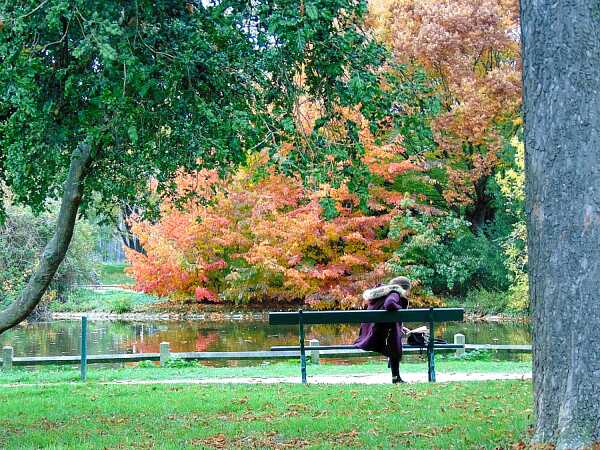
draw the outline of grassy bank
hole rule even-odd
[[[119,290],[95,290],[82,288],[71,292],[65,302],[54,301],[50,305],[50,309],[54,312],[108,312],[121,314],[139,311],[143,311],[149,306],[160,301],[157,297],[133,291]]]
[[[205,386],[65,385],[49,387],[0,389],[0,422],[4,431],[0,436],[0,447],[9,449],[40,448],[149,448],[172,449],[195,448],[404,448],[483,449],[506,448],[528,438],[527,429],[531,421],[531,386],[529,382],[501,382],[446,383],[442,385],[367,386],[272,385],[268,386],[220,385]]]
[[[104,368],[92,365],[89,369],[88,380],[94,382],[133,380],[165,380],[244,377],[280,377],[299,376],[299,364],[295,362],[265,363],[259,365],[236,367],[212,367],[193,362],[171,361],[168,367],[161,368],[150,362],[143,362],[131,367],[119,368]],[[436,366],[438,373],[527,373],[531,371],[531,361],[493,361],[479,360],[471,361],[438,359]],[[0,384],[23,383],[50,383],[79,381],[79,371],[77,367],[64,367],[50,366],[32,369],[19,368],[9,372],[0,372]],[[308,375],[365,375],[389,372],[386,363],[380,360],[373,360],[365,363],[348,365],[332,364],[308,365]],[[402,363],[401,369],[402,373],[426,373],[426,364],[422,362]]]
[[[468,314],[475,316],[501,315],[507,318],[515,318],[519,319],[527,317],[527,311],[517,311],[511,306],[508,292],[496,292],[483,289],[473,289],[462,297],[447,297],[442,299],[445,307],[463,307]],[[110,305],[114,302],[125,305],[130,304],[128,312],[142,310],[150,304],[159,302],[155,297],[132,293],[125,295],[125,299],[121,301],[106,297],[93,299],[96,293],[83,292],[75,294],[70,302],[57,307],[56,312],[80,312],[93,311],[116,312],[110,309]],[[125,273],[126,264],[102,264],[99,269],[99,281],[101,285],[117,285],[124,286],[133,285],[133,279]],[[199,308],[204,311],[208,306],[204,305],[173,304],[163,303],[162,310],[169,311],[188,312]],[[118,297],[118,295],[106,293],[107,296]],[[283,306],[289,309],[290,305],[287,304]],[[266,305],[260,305],[262,310]],[[222,305],[215,308],[222,309]]]
[[[123,263],[103,263],[99,268],[98,272],[99,284],[104,285],[130,285],[134,284],[134,280],[124,272],[127,265]]]
[[[126,313],[144,311],[147,307],[160,301],[158,297],[116,287],[114,288],[81,288],[75,289],[68,293],[65,300],[56,300],[50,303],[49,307],[52,312],[93,312]],[[109,264],[103,263],[97,269],[99,286],[133,286],[133,279],[124,273],[127,264]]]

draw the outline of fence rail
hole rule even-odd
[[[300,351],[249,351],[245,352],[194,352],[168,353],[168,359],[175,359],[192,361],[267,360],[295,359],[300,357]],[[19,357],[5,357],[5,355],[12,354],[12,347],[5,347],[3,357],[0,361],[6,370],[14,366],[63,365],[81,364],[81,356]],[[139,353],[137,354],[118,354],[88,355],[87,364],[102,363],[128,363],[146,361],[161,361],[161,353]],[[347,358],[377,356],[378,353],[354,349],[314,350],[307,346],[307,352],[318,352],[319,356],[325,358]],[[501,351],[524,353],[531,352],[531,346],[525,345],[478,345],[466,344],[464,348],[468,351],[478,350]],[[410,353],[418,353],[420,349],[410,348],[404,351]],[[435,351],[456,351],[452,348],[441,349]]]

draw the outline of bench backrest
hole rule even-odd
[[[301,319],[304,324],[323,324],[346,323],[382,323],[405,322],[438,322],[463,321],[464,317],[464,308],[431,308],[429,309],[409,309],[396,311],[376,310],[332,311],[310,311],[288,312],[273,312],[269,313],[269,324],[274,325],[286,325],[299,324]]]

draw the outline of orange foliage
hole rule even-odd
[[[272,299],[290,301],[309,298],[314,301],[327,300],[349,307],[357,303],[362,279],[380,278],[384,275],[383,264],[391,256],[392,246],[385,236],[385,227],[395,210],[376,216],[367,216],[351,206],[357,201],[347,188],[329,189],[313,192],[306,190],[299,179],[284,176],[267,167],[266,155],[262,154],[228,179],[219,182],[214,171],[205,171],[189,175],[179,174],[176,181],[181,194],[196,189],[204,201],[191,200],[185,204],[185,210],[178,209],[172,199],[166,199],[161,206],[161,219],[157,224],[135,219],[131,228],[139,236],[147,255],[128,251],[131,269],[139,290],[186,300],[194,298],[198,301],[231,301],[258,302]],[[335,200],[340,216],[330,221],[323,219],[320,199],[326,195]],[[253,179],[260,168],[266,170],[266,175],[257,182]]]
[[[497,165],[501,140],[498,126],[518,117],[521,100],[521,78],[518,13],[518,0],[375,0],[372,5],[371,24],[379,35],[388,41],[400,62],[411,64],[416,63],[425,68],[436,81],[445,110],[432,124],[439,149],[439,157],[448,161],[449,186],[445,193],[446,200],[453,203],[468,204],[476,201],[476,186],[479,180],[491,174]]]
[[[385,189],[384,183],[407,171],[418,170],[418,166],[408,160],[399,140],[378,147],[363,118],[354,110],[342,111],[343,120],[350,117],[362,126],[360,138],[365,151],[363,161],[377,177],[370,189],[369,213],[359,207],[359,198],[344,184],[337,188],[323,184],[313,191],[305,187],[299,178],[282,175],[276,171],[266,153],[252,156],[246,165],[224,180],[219,180],[215,171],[177,175],[176,182],[180,194],[196,193],[180,210],[172,199],[165,199],[161,205],[161,219],[158,223],[136,220],[132,223],[133,232],[139,236],[147,255],[129,251],[130,269],[140,290],[183,300],[249,302],[306,300],[314,306],[357,307],[360,303],[360,292],[386,277],[385,262],[390,259],[396,244],[387,239],[387,227],[392,217],[399,213],[405,195]],[[332,201],[336,214],[329,220],[324,219],[322,200]],[[333,138],[344,127],[341,119],[325,131]],[[331,161],[331,171],[344,162]],[[305,127],[312,127],[311,121],[305,121]],[[286,151],[284,144],[278,154]]]

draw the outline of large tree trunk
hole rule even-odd
[[[537,422],[534,441],[556,444],[558,449],[580,449],[600,440],[600,37],[600,1],[585,0],[557,2],[553,0],[521,0],[526,153],[526,175],[530,295],[533,308],[534,342],[534,397]]]
[[[84,186],[84,181],[92,160],[90,145],[81,143],[72,153],[68,175],[64,185],[64,191],[55,231],[53,236],[46,246],[42,254],[38,265],[18,299],[12,303],[4,310],[0,312],[0,334],[26,319],[40,301],[65,256],[71,241]]]

